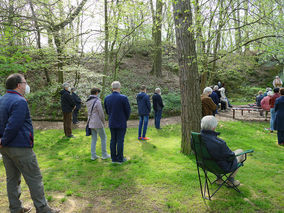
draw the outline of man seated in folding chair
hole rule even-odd
[[[235,171],[228,179],[226,184],[231,187],[235,187],[240,185],[240,181],[234,179],[238,171],[238,164],[246,160],[245,154],[236,157],[235,155],[243,152],[243,149],[238,149],[233,152],[227,145],[225,141],[217,137],[221,133],[215,132],[218,123],[217,119],[213,116],[204,116],[201,121],[201,137],[207,148],[208,152],[212,158],[225,173],[229,173]],[[218,179],[218,176],[216,182],[219,186],[223,183],[223,179]]]

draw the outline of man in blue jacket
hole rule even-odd
[[[77,124],[79,123],[78,118],[78,114],[81,107],[81,102],[82,102],[79,96],[75,93],[76,89],[77,88],[72,88],[71,91],[72,96],[73,100],[74,101],[76,106],[74,110],[73,111],[72,116],[73,114],[72,119],[73,124]]]
[[[21,181],[21,174],[22,174],[29,188],[32,199],[37,213],[52,213],[59,212],[59,210],[55,210],[50,208],[45,198],[41,173],[38,164],[36,156],[32,149],[34,144],[33,127],[27,102],[24,96],[28,92],[29,88],[23,75],[19,74],[11,74],[6,81],[6,86],[7,92],[0,100],[0,151],[3,157],[3,161],[6,171],[7,187],[7,191],[9,202],[10,213],[19,213],[30,212],[31,208],[22,207],[22,203],[19,199],[21,194],[21,189],[20,185]]]
[[[152,97],[154,113],[155,121],[155,128],[157,129],[161,129],[160,126],[160,122],[162,115],[162,111],[164,107],[164,106],[161,95],[161,90],[160,88],[156,88],[155,91],[154,95]]]
[[[232,185],[239,186],[241,182],[237,180],[233,180],[237,172],[237,164],[245,160],[245,156],[241,155],[237,157],[235,155],[240,153],[244,151],[240,149],[235,150],[234,152],[230,150],[225,141],[217,137],[220,133],[216,132],[215,131],[215,130],[218,124],[217,120],[214,116],[210,115],[206,116],[204,116],[201,121],[201,135],[202,139],[206,145],[208,151],[210,155],[216,162],[219,166],[226,173],[228,173],[233,171],[236,170],[227,183],[230,186],[234,186]],[[222,184],[222,181],[223,180],[219,179],[215,182],[218,184]]]
[[[108,115],[109,122],[109,126],[111,134],[110,148],[112,161],[114,163],[122,163],[128,160],[123,156],[124,143],[124,138],[126,131],[127,125],[127,121],[129,118],[131,110],[129,102],[127,96],[120,94],[121,85],[119,81],[113,81],[112,84],[112,93],[105,98],[104,103],[105,110]]]
[[[151,138],[146,137],[147,128],[149,119],[149,115],[151,110],[151,105],[149,96],[146,93],[146,86],[144,85],[142,85],[140,89],[141,89],[141,92],[137,95],[136,100],[137,100],[139,119],[140,117],[139,123],[138,136],[138,140],[148,140]],[[142,125],[143,127],[143,135],[142,132]],[[143,124],[144,122],[144,126]]]
[[[61,98],[61,106],[63,114],[63,123],[65,136],[69,138],[74,138],[74,136],[72,134],[72,113],[75,108],[75,103],[70,93],[71,92],[71,88],[69,84],[70,83],[63,83],[62,88],[63,86],[63,90],[61,92],[60,90]]]

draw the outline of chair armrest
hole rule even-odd
[[[235,156],[239,156],[245,154],[254,152],[254,150],[247,150],[245,151],[240,153],[235,155]]]

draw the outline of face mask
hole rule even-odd
[[[25,95],[30,93],[31,91],[31,89],[29,85],[27,84],[26,83]]]

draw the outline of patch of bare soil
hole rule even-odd
[[[265,122],[265,121],[269,121],[269,117],[265,120],[265,116],[261,116],[258,112],[252,111],[250,112],[244,111],[242,116],[241,111],[237,110],[236,109],[235,115],[235,119],[233,119],[233,110],[230,109],[226,111],[219,111],[219,114],[216,115],[216,118],[220,121],[261,121]],[[54,129],[63,129],[63,122],[57,122],[59,121],[54,122],[50,121],[33,121],[33,125],[35,129],[43,130]],[[181,123],[181,121],[180,116],[173,116],[175,117],[162,118],[161,122],[161,126],[164,126],[172,124],[176,124]],[[129,128],[133,128],[138,127],[139,121],[140,120],[128,120],[127,124]],[[83,121],[78,124],[73,126],[74,130],[75,128],[84,129],[86,126],[86,121]],[[149,126],[154,126],[154,119],[150,119],[149,122]],[[108,126],[107,121],[105,125],[106,127]]]

